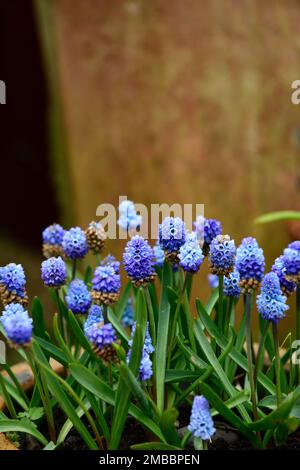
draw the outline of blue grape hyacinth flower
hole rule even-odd
[[[65,262],[63,261],[61,257],[52,257],[42,262],[41,267],[41,277],[45,285],[48,287],[58,288],[62,286],[66,283],[67,275],[67,270]]]
[[[195,396],[193,402],[191,415],[190,419],[190,423],[188,426],[188,430],[192,433],[194,437],[199,438],[206,441],[211,439],[216,431],[211,415],[210,411],[209,404],[205,397],[201,395],[202,396]]]
[[[117,272],[113,264],[108,264],[106,265],[98,266],[95,271],[92,281],[92,296],[95,302],[95,303],[108,305],[112,304],[118,300],[121,285],[119,269]]]
[[[112,343],[121,344],[117,337],[116,331],[110,323],[97,322],[92,324],[90,328],[87,329],[85,333],[87,338],[92,345],[94,353],[100,357],[101,357],[106,366],[109,362],[113,362],[117,359],[116,351]]]
[[[292,280],[298,284],[300,283],[300,241],[294,241],[288,245],[288,246],[284,251],[283,258],[284,266],[286,271],[286,275],[289,280]]]
[[[164,252],[160,245],[158,239],[156,243],[153,247],[153,250],[155,258],[155,265],[160,268],[162,268],[164,263],[165,257],[165,256]]]
[[[136,287],[145,286],[150,282],[154,280],[156,273],[154,267],[155,264],[154,259],[154,252],[147,240],[136,234],[127,244],[123,256],[123,264],[126,272],[132,282]]]
[[[122,315],[122,322],[123,326],[127,327],[131,327],[133,325],[134,321],[134,312],[133,303],[131,298],[129,298],[126,304],[124,311]]]
[[[280,284],[281,289],[284,295],[288,297],[294,292],[296,288],[296,284],[293,280],[292,278],[288,279],[283,255],[282,255],[277,258],[276,258],[274,263],[272,267],[272,272],[274,272],[278,276]]]
[[[204,259],[204,256],[200,247],[195,232],[187,235],[185,243],[180,247],[178,256],[179,260],[179,265],[186,271],[192,273],[196,273],[199,269]]]
[[[240,275],[240,286],[242,293],[250,293],[258,288],[262,280],[264,274],[265,266],[265,260],[264,256],[263,251],[259,246],[256,239],[252,237],[247,237],[242,240],[240,245],[237,249],[235,267]]]
[[[87,253],[89,248],[88,247],[87,239],[84,231],[79,227],[74,227],[69,230],[65,232],[62,242],[62,246],[66,257],[72,260],[82,259]]]
[[[181,246],[185,243],[187,234],[185,224],[181,218],[177,217],[166,217],[163,221],[159,226],[159,242],[161,246],[165,253],[166,260],[172,263],[178,263],[178,253]]]
[[[256,301],[259,314],[261,315],[263,319],[271,322],[276,323],[280,320],[285,317],[285,313],[289,308],[286,302],[287,298],[282,293],[280,286],[280,282],[278,277],[275,272],[271,272],[266,274],[263,279],[260,293],[257,297]]]
[[[101,306],[95,304],[90,307],[87,318],[84,323],[84,332],[87,337],[88,337],[88,331],[95,323],[97,324],[103,322],[104,322],[103,313]]]
[[[43,255],[47,258],[59,256],[63,256],[62,242],[65,231],[61,225],[55,223],[47,227],[46,227],[42,233],[43,245]]]
[[[238,271],[235,270],[229,274],[229,276],[224,278],[224,295],[228,297],[232,297],[237,298],[241,295],[241,290],[239,286],[240,280],[240,276]]]
[[[68,292],[65,298],[67,306],[74,314],[86,314],[90,307],[92,302],[91,295],[84,281],[76,279],[71,282],[69,287]]]
[[[8,339],[13,347],[17,348],[22,347],[27,347],[31,343],[33,327],[32,324],[32,320],[29,316],[27,311],[19,304],[12,304],[7,306],[3,313],[1,320],[4,329]]]
[[[217,289],[219,285],[219,277],[217,275],[213,274],[209,273],[211,274],[208,274],[208,282],[209,286],[213,289]]]
[[[151,378],[153,372],[152,369],[152,364],[151,355],[154,351],[154,349],[149,331],[149,323],[147,323],[144,346],[143,347],[142,356],[139,368],[139,377],[141,381],[145,381]],[[128,342],[129,348],[127,355],[127,363],[129,362],[131,353],[131,349],[136,326],[136,323],[134,323],[131,333],[131,338]]]
[[[25,285],[26,287],[26,279],[25,275],[24,270],[21,264],[10,263],[5,266],[0,268],[0,296],[3,304],[6,305],[13,302],[22,303],[25,307],[28,302],[28,298],[26,292]]]
[[[234,240],[230,239],[229,235],[217,235],[212,241],[210,245],[209,260],[211,264],[210,270],[213,274],[222,275],[228,276],[233,269],[235,260],[236,249],[235,245]]]

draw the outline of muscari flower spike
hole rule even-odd
[[[84,323],[84,332],[87,337],[88,335],[88,330],[96,323],[104,322],[102,309],[101,306],[95,304],[90,307],[89,311],[88,316]]]
[[[286,269],[284,261],[284,256],[282,255],[277,258],[276,258],[274,263],[272,267],[272,272],[273,272],[278,276],[280,284],[281,289],[284,295],[288,297],[295,291],[296,287],[296,283],[291,279],[287,279]]]
[[[178,263],[178,254],[181,246],[185,243],[187,234],[186,228],[184,223],[181,218],[177,217],[166,217],[163,221],[159,226],[159,243],[163,250],[165,254],[166,260],[172,263]]]
[[[137,287],[142,286],[146,286],[147,284],[155,279],[156,273],[154,267],[154,254],[153,250],[147,241],[142,237],[136,234],[127,244],[123,256],[123,264],[126,272],[133,284]]]
[[[112,267],[116,273],[119,273],[120,271],[120,262],[116,260],[114,256],[110,254],[108,255],[100,261],[100,266],[108,266],[108,265]]]
[[[298,284],[300,283],[300,241],[294,241],[288,245],[288,246],[284,251],[283,257],[284,265],[286,272],[286,276],[288,280],[292,280]]]
[[[179,260],[179,265],[186,271],[192,273],[196,273],[199,269],[204,259],[204,256],[200,247],[195,232],[187,235],[185,243],[180,247],[178,256]]]
[[[47,258],[59,256],[63,256],[62,242],[65,231],[61,225],[55,223],[45,228],[42,233],[43,245],[42,250],[43,248],[43,255]]]
[[[208,274],[208,280],[209,286],[213,289],[214,289],[218,288],[219,282],[219,277],[217,275],[213,274],[209,273],[211,274]]]
[[[143,348],[141,360],[139,368],[139,377],[141,381],[145,381],[151,378],[153,372],[152,369],[152,361],[150,356],[154,351],[154,349],[149,331],[149,323],[147,323],[145,338],[144,346]],[[128,343],[129,347],[127,355],[127,363],[129,363],[131,353],[131,349],[136,326],[134,322],[131,333],[131,338]]]
[[[129,298],[125,307],[124,311],[122,315],[122,322],[123,326],[128,327],[132,326],[134,322],[134,314],[133,303],[131,298]]]
[[[0,268],[0,297],[4,306],[13,302],[20,303],[25,306],[28,304],[28,298],[25,287],[26,281],[24,270],[21,264],[10,263],[10,264]]]
[[[235,270],[229,274],[229,276],[224,278],[224,295],[228,297],[234,297],[238,298],[241,294],[241,290],[239,286],[240,280],[240,276],[238,271]]]
[[[156,243],[153,247],[153,250],[155,258],[155,265],[160,268],[162,268],[165,259],[165,255],[163,250],[160,245],[158,239]]]
[[[32,319],[29,317],[28,313],[21,304],[14,304],[7,305],[0,319],[8,339],[14,348],[27,347],[31,344],[33,326],[32,325]]]
[[[113,348],[113,343],[120,344],[120,341],[118,340],[116,332],[111,323],[98,322],[93,324],[85,333],[87,338],[92,345],[93,350],[96,355],[102,358],[103,361],[106,365],[110,362],[115,362],[117,358],[116,351],[114,347]]]
[[[88,245],[85,233],[80,227],[74,227],[69,230],[65,232],[62,242],[62,246],[66,257],[72,260],[81,259],[87,254],[88,250]]]
[[[217,235],[212,241],[210,245],[209,259],[211,264],[210,268],[212,273],[212,274],[228,276],[231,271],[233,270],[236,251],[234,240],[230,239],[229,235]]]
[[[194,223],[196,234],[198,239],[201,244],[204,255],[207,256],[209,252],[209,247],[213,239],[218,235],[222,235],[222,226],[221,222],[215,219],[206,219],[203,215],[199,215]]]
[[[285,317],[285,311],[289,309],[288,305],[286,305],[286,296],[282,295],[279,279],[275,272],[270,272],[264,276],[261,287],[261,291],[256,300],[258,311],[264,320],[270,321],[276,323],[280,320]]]
[[[128,231],[129,232],[133,230],[138,230],[142,223],[142,216],[137,214],[133,201],[125,200],[120,203],[119,208],[119,217],[118,224],[124,231]]]
[[[258,288],[262,280],[264,272],[265,266],[265,260],[264,256],[263,251],[259,246],[256,239],[252,237],[247,237],[242,240],[240,245],[237,249],[235,266],[240,275],[240,287],[242,293],[249,293]]]
[[[86,314],[91,305],[92,300],[91,295],[84,281],[76,279],[70,283],[69,287],[68,292],[65,298],[67,306],[74,314]]]
[[[106,264],[108,265],[98,266],[95,271],[92,281],[92,296],[95,303],[100,304],[110,305],[118,300],[121,284],[120,279],[120,275],[119,271],[115,271],[113,264]]]
[[[86,237],[89,248],[95,253],[99,253],[103,250],[105,243],[106,238],[106,234],[102,225],[100,222],[96,222],[92,221],[93,222],[90,222],[85,232]]]
[[[41,277],[44,283],[47,287],[58,288],[62,287],[66,283],[67,275],[67,269],[65,263],[61,257],[52,257],[42,262],[41,267]]]
[[[190,423],[188,426],[188,430],[192,433],[194,437],[199,438],[206,441],[211,439],[216,431],[211,415],[210,410],[209,404],[205,397],[201,395],[202,396],[195,396],[193,402],[191,415],[190,419]]]

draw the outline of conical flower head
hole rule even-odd
[[[285,311],[289,308],[286,304],[286,296],[282,295],[279,278],[274,272],[270,272],[264,276],[261,288],[261,291],[256,300],[258,311],[264,320],[270,321],[276,323],[280,320],[285,317]]]
[[[123,256],[123,262],[125,270],[127,274],[133,282],[135,286],[146,285],[154,279],[156,274],[154,267],[155,263],[154,258],[154,254],[153,250],[147,241],[142,237],[136,234],[127,244]]]
[[[55,223],[45,228],[42,233],[43,245],[43,255],[47,258],[59,256],[63,256],[62,242],[65,231],[61,225]]]
[[[187,429],[192,433],[194,437],[199,438],[203,440],[210,440],[216,431],[211,415],[210,411],[209,404],[205,397],[201,395],[202,396],[195,396],[193,402],[191,415],[190,419],[190,423]]]
[[[185,242],[187,234],[185,224],[180,217],[166,217],[163,221],[159,226],[159,242],[166,255],[166,259],[171,262],[177,262],[178,258],[177,256],[180,248]]]
[[[288,278],[284,261],[284,257],[282,254],[280,257],[276,258],[276,259],[272,267],[272,272],[274,272],[278,277],[280,282],[280,286],[282,291],[284,295],[289,296],[295,291],[296,287],[296,283],[290,278]]]
[[[262,280],[264,272],[265,266],[265,260],[264,256],[263,251],[259,246],[255,238],[251,237],[247,237],[242,240],[240,245],[237,249],[235,265],[236,270],[240,273],[240,285],[242,293],[251,292],[258,288]]]
[[[212,241],[210,245],[209,260],[211,264],[211,271],[213,274],[222,275],[228,276],[233,269],[235,258],[236,250],[234,240],[230,239],[229,235],[217,235]]]
[[[29,316],[27,311],[23,307],[22,305],[16,306],[18,304],[14,304],[14,306],[7,306],[3,313],[1,318],[1,322],[3,326],[8,339],[13,347],[17,348],[21,347],[25,347],[29,345],[31,341],[32,337],[32,332],[33,328],[32,324],[32,320]]]
[[[300,281],[300,241],[295,241],[288,245],[288,247],[284,251],[283,258],[284,266],[286,271],[286,275],[289,280],[292,280],[298,284]]]
[[[65,232],[62,242],[62,246],[66,257],[72,260],[81,259],[87,254],[88,250],[88,245],[85,233],[80,227],[74,227],[69,230]]]
[[[90,307],[92,301],[90,293],[85,283],[81,280],[75,279],[70,284],[68,292],[65,299],[68,308],[75,314],[83,314],[87,313],[87,312]]]
[[[195,233],[190,233],[192,234],[187,235],[185,243],[180,247],[178,256],[179,260],[179,265],[186,271],[192,273],[196,273],[199,269],[204,259],[204,256],[200,247]]]

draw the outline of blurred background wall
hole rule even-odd
[[[11,204],[2,213],[2,223],[11,240],[19,240],[22,248],[30,237],[34,259],[39,259],[39,239],[41,228],[55,219],[68,226],[72,223],[84,225],[94,218],[97,206],[103,202],[117,203],[120,194],[140,203],[205,203],[206,216],[222,219],[225,230],[238,241],[247,234],[256,235],[266,252],[268,268],[292,237],[297,236],[298,226],[278,223],[261,227],[254,226],[253,219],[263,212],[284,209],[300,209],[299,195],[300,185],[299,157],[300,153],[300,108],[291,104],[291,83],[299,77],[300,27],[300,3],[295,0],[252,0],[212,0],[208,2],[196,0],[109,0],[40,0],[19,2],[12,0],[6,3],[5,40],[0,46],[6,53],[6,71],[10,88],[5,113],[10,112],[10,123],[3,136],[2,158],[6,160],[1,188],[2,207],[17,172],[18,178]],[[16,253],[13,247],[0,255],[0,263]],[[21,85],[19,72],[26,76],[31,93]],[[27,215],[20,216],[20,200]],[[115,253],[121,254],[115,243],[111,247]],[[35,261],[27,268],[35,270],[38,265]],[[22,158],[23,164],[15,163],[17,158]],[[10,55],[14,43],[16,53]]]

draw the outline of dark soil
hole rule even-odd
[[[217,431],[212,441],[209,446],[209,450],[254,450],[249,442],[239,433],[236,430],[220,420],[215,422]],[[129,450],[133,444],[156,440],[146,432],[133,418],[129,417],[127,421],[119,449],[125,450]],[[85,450],[89,450],[76,430],[72,429],[61,448],[59,449],[72,451]],[[279,448],[275,447],[274,443],[271,442],[268,449],[273,450],[300,450],[300,429],[289,437],[287,443]],[[37,450],[41,449],[41,445],[31,436],[24,434],[20,434],[19,447],[22,450]],[[190,411],[189,407],[185,406],[180,409],[180,420],[177,424],[179,429],[179,434],[182,435],[185,431],[189,421]],[[57,430],[61,429],[66,419],[64,415],[58,410],[55,415],[55,421]],[[192,440],[188,444],[187,449],[194,449]],[[46,424],[40,430],[47,436]]]

